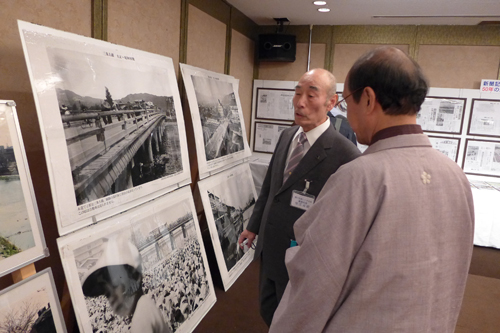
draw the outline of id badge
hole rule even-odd
[[[295,190],[292,192],[292,196],[290,205],[293,207],[301,209],[307,211],[313,204],[315,200],[315,196],[307,193],[305,193],[302,191]]]

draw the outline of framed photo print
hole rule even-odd
[[[472,135],[494,137],[500,138],[500,100],[473,99],[472,102],[471,115],[469,125],[468,134]]]
[[[0,292],[0,332],[32,332],[55,333],[63,333],[67,332],[55,286],[51,269],[48,268],[11,286],[1,291]]]
[[[81,332],[191,332],[215,302],[216,298],[200,232],[190,188],[186,186],[121,214],[58,239],[58,244],[72,300]]]
[[[420,110],[417,115],[417,124],[421,125],[423,131],[430,132],[456,134],[460,134],[462,130],[466,99],[462,98],[434,97],[428,96],[423,103]]]
[[[255,122],[254,139],[254,152],[271,153],[271,155],[274,151],[278,140],[283,130],[291,126],[287,124],[267,123],[263,122]]]
[[[257,88],[257,93],[255,105],[256,105],[256,112],[255,119],[274,120],[294,121],[294,113],[293,98],[295,91],[294,89],[259,88]]]
[[[500,142],[470,139],[466,139],[465,150],[463,165],[463,169],[466,174],[500,177]]]
[[[225,290],[231,286],[253,259],[254,252],[250,243],[246,248],[241,249],[238,243],[239,234],[245,230],[257,199],[257,195],[248,163],[244,163],[201,181],[198,184],[217,260]]]
[[[458,163],[458,155],[460,144],[460,138],[443,137],[435,136],[428,136],[429,140],[430,140],[433,147],[434,148],[447,156],[454,161]]]
[[[21,38],[40,124],[59,232],[62,235],[128,209],[190,182],[190,172],[183,116],[172,59],[106,42],[24,22],[18,21]]]
[[[37,205],[18,121],[14,101],[0,101],[0,276],[7,274],[41,258],[46,256],[46,246]]]
[[[184,64],[180,64],[192,118],[197,152],[200,179],[206,178],[212,173],[221,171],[241,162],[245,158],[252,155],[246,139],[246,133],[240,100],[238,92],[239,81],[233,77],[209,71]]]

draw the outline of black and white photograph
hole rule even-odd
[[[253,210],[257,197],[250,168],[248,163],[244,163],[203,180],[198,183],[203,204],[218,264],[225,290],[228,290],[253,259],[254,251],[250,243],[242,250],[238,244],[239,235],[245,230]]]
[[[31,181],[30,175],[18,123],[14,101],[0,101],[0,277],[44,256],[45,242],[40,224],[40,219]]]
[[[456,134],[461,134],[465,112],[466,98],[433,97],[427,96],[417,115],[417,124],[421,125],[423,131],[430,132]]]
[[[89,224],[81,220],[92,221],[92,217],[99,220],[120,212],[125,202],[130,204],[128,208],[141,203],[142,197],[155,193],[159,195],[175,189],[189,181],[189,166],[184,122],[172,59],[96,40],[26,23],[19,22],[20,29],[42,129],[53,190],[61,235]]]
[[[463,169],[466,174],[489,176],[496,177],[500,176],[500,160],[499,156],[500,152],[500,142],[495,141],[491,141],[471,139],[466,139],[466,153],[464,154]]]
[[[0,332],[59,333],[67,332],[56,292],[51,269],[48,268],[0,292]]]
[[[238,92],[239,82],[233,77],[208,71],[187,65],[181,63],[181,68],[193,121],[200,174],[200,179],[207,177],[212,171],[232,165],[251,154],[248,144]]]
[[[81,332],[191,332],[215,302],[215,295],[199,228],[191,192],[189,187],[184,187],[124,213],[119,217],[112,217],[101,223],[78,231],[58,240],[64,268]]]
[[[445,137],[433,136],[428,136],[433,148],[439,151],[454,161],[458,163],[458,155],[460,144],[460,138]]]
[[[500,100],[478,99],[472,99],[471,117],[470,118],[468,132],[469,135],[486,136],[500,138]]]

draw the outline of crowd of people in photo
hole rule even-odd
[[[162,314],[165,321],[173,333],[202,305],[209,292],[209,286],[199,243],[195,236],[191,236],[185,239],[183,247],[173,250],[169,257],[143,273],[142,287],[144,294],[151,298]],[[94,332],[125,332],[130,329],[131,319],[114,314],[108,301],[105,296],[85,298],[91,324]]]

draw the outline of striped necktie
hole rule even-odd
[[[298,137],[298,142],[291,155],[284,173],[283,182],[284,183],[285,183],[289,176],[299,163],[303,156],[304,152],[304,145],[306,141],[307,143],[307,137],[305,133],[301,132]]]

